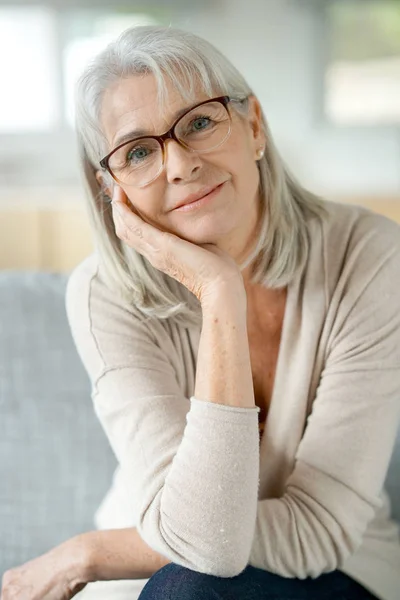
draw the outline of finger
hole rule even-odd
[[[148,218],[141,213],[132,203],[127,197],[125,193],[120,186],[115,186],[114,191],[112,202],[113,206],[115,206],[120,209],[119,214],[120,212],[121,217],[126,217],[132,213],[138,217],[139,217],[140,221],[152,225],[157,229],[156,225],[150,222]]]
[[[133,248],[146,257],[153,266],[175,278],[182,282],[185,278],[182,268],[181,262],[183,254],[193,250],[189,245],[178,236],[174,234],[160,229],[148,221],[133,207],[131,203],[126,203],[127,198],[124,192],[114,188],[113,201],[113,208],[116,212],[116,221],[118,229],[117,234],[127,245]]]
[[[145,222],[135,209],[132,210],[125,202],[126,196],[120,186],[115,186],[112,204],[113,217],[116,225],[118,237],[143,254],[152,250],[159,251],[163,246],[165,242],[164,238],[165,233],[153,226]]]
[[[160,228],[156,222],[152,220],[149,216],[142,213],[128,198],[123,190],[120,186],[115,186],[113,196],[112,203],[116,205],[119,208],[121,208],[121,215],[124,216],[128,215],[132,213],[140,218],[140,220],[149,225],[153,228],[163,233],[164,233],[164,230]]]
[[[143,230],[138,221],[134,223],[130,222],[128,223],[125,215],[120,205],[114,204],[113,207],[113,218],[115,225],[117,234],[119,238],[141,252],[143,252],[144,248],[142,248],[141,243],[143,243]]]
[[[126,203],[127,201],[127,197],[124,191],[121,186],[115,184],[113,189],[112,202],[122,203]]]

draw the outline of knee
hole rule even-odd
[[[205,600],[216,597],[213,593],[215,581],[220,578],[194,571],[174,563],[169,563],[157,571],[149,580],[143,589],[138,600],[166,600],[172,598],[179,600]]]

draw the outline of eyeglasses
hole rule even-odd
[[[221,96],[197,104],[177,119],[170,129],[165,133],[159,136],[149,136],[132,139],[119,145],[99,162],[102,169],[107,170],[117,182],[136,187],[143,187],[156,179],[164,168],[166,151],[165,143],[166,139],[172,139],[191,152],[206,153],[216,149],[224,143],[231,133],[232,119],[228,106],[230,102],[244,102],[247,98],[237,99],[226,96]]]

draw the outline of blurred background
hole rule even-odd
[[[40,4],[24,0],[0,1],[0,268],[31,268],[67,271],[93,250],[83,207],[73,128],[73,88],[77,77],[88,60],[125,28],[134,24],[161,24],[181,27],[199,34],[220,48],[244,74],[262,103],[278,147],[284,159],[303,184],[326,197],[346,202],[362,203],[400,222],[400,2],[396,0],[199,0],[148,0],[123,2],[106,0],[43,0]]]

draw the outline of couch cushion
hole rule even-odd
[[[1,426],[0,447],[0,529],[1,533],[0,572],[36,556],[78,533],[94,529],[93,516],[110,485],[116,460],[94,413],[90,396],[90,382],[75,349],[67,321],[64,299],[67,275],[37,272],[24,272],[2,271],[0,275],[0,401]]]

